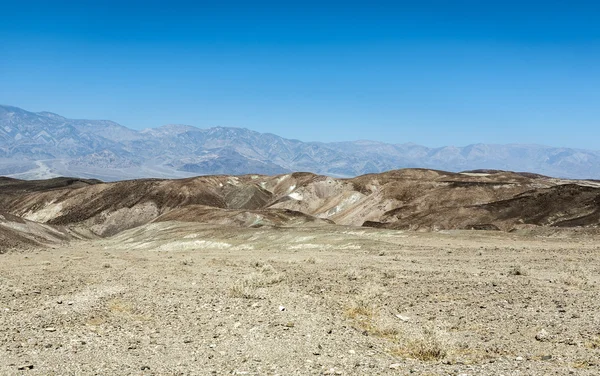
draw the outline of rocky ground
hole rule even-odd
[[[194,223],[160,222],[125,231],[112,238],[78,241],[47,249],[9,252],[0,256],[0,375],[27,374],[46,375],[306,375],[599,375],[600,371],[600,247],[598,236],[567,230],[549,233],[516,233],[461,231],[422,233],[328,225],[291,228],[225,228]]]

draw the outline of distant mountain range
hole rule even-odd
[[[184,125],[166,125],[161,127],[136,131],[111,121],[101,120],[73,120],[48,112],[33,113],[13,106],[0,106],[0,175],[29,179],[37,179],[61,176],[96,178],[107,181],[149,177],[174,178],[210,174],[276,174],[294,171],[303,171],[339,177],[348,177],[410,167],[419,167],[455,171],[490,169],[533,172],[546,175],[569,178],[600,178],[600,151],[517,144],[506,145],[476,144],[463,147],[451,146],[432,148],[410,143],[392,144],[370,141],[337,142],[333,143],[307,142],[283,138],[273,134],[255,132],[247,129],[218,127],[205,129]]]

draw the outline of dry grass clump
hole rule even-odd
[[[377,306],[362,301],[358,301],[351,305],[344,313],[346,317],[353,320],[356,326],[356,328],[362,331],[366,334],[389,339],[394,339],[398,332],[396,328],[384,322],[379,316]]]
[[[253,299],[260,299],[259,289],[268,287],[280,283],[285,280],[285,275],[282,273],[278,273],[272,265],[260,263],[257,262],[252,264],[259,271],[251,273],[235,283],[229,288],[229,296],[236,298]]]
[[[367,334],[387,338],[392,340],[398,335],[398,329],[388,320],[386,316],[381,315],[381,309],[378,303],[382,301],[385,290],[379,285],[368,283],[360,294],[348,307],[344,312],[344,316],[354,321],[355,327]]]
[[[257,292],[256,287],[250,284],[246,280],[242,280],[235,283],[230,287],[228,292],[230,297],[236,298],[253,299],[259,299],[260,297]]]
[[[427,328],[423,328],[421,332],[415,334],[406,340],[404,344],[393,351],[394,355],[404,356],[424,361],[433,361],[442,359],[448,354],[448,344],[442,337],[437,329],[431,327]]]
[[[367,302],[363,300],[358,300],[351,305],[343,314],[348,318],[353,320],[355,328],[362,331],[366,334],[386,339],[398,345],[392,352],[393,355],[417,359],[424,361],[433,361],[443,359],[448,353],[450,347],[447,341],[443,337],[438,329],[434,328],[422,328],[419,330],[412,330],[409,328],[400,328],[397,323],[391,323],[379,314],[381,312],[376,305]]]

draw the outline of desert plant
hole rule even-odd
[[[405,356],[424,361],[432,361],[442,359],[448,354],[448,345],[442,338],[438,331],[434,328],[428,327],[430,328],[423,328],[421,332],[406,340],[405,344],[394,351],[395,354]]]

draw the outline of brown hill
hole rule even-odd
[[[8,213],[0,212],[0,253],[4,253],[9,250],[13,249],[34,248],[42,246],[56,245],[76,238],[82,238],[83,236],[65,229],[26,220]]]
[[[577,226],[596,227],[600,222],[600,183],[591,181],[573,181],[556,179],[534,174],[484,170],[456,173],[423,169],[404,169],[346,179],[339,179],[307,173],[296,173],[273,176],[254,175],[234,176],[206,176],[177,180],[146,179],[106,183],[90,180],[63,178],[44,181],[26,181],[0,178],[0,204],[3,211],[24,220],[86,231],[103,237],[155,221],[182,221],[241,226],[284,226],[315,225],[332,222],[336,224],[422,230],[449,229],[493,229],[510,230],[524,225],[564,227]]]

